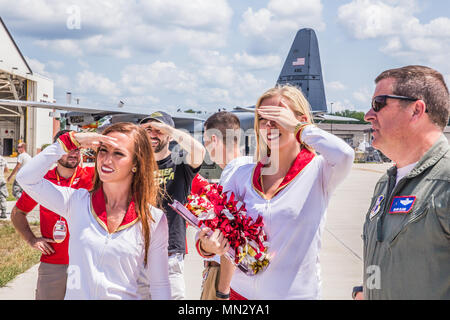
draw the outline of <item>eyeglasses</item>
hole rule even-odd
[[[403,100],[412,101],[416,101],[420,99],[418,99],[404,96],[388,95],[381,95],[374,97],[372,101],[372,108],[375,112],[379,112],[382,108],[386,106],[387,102],[386,103],[387,98]]]

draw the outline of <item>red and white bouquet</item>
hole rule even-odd
[[[176,201],[170,206],[193,226],[199,229],[204,227],[208,227],[212,230],[211,233],[218,228],[230,243],[230,248],[226,255],[240,270],[249,275],[254,275],[268,266],[269,262],[267,237],[263,229],[263,220],[260,215],[255,221],[248,215],[244,205],[234,199],[234,194],[223,193],[222,186],[215,184],[210,184],[206,182],[193,188],[191,193],[188,197],[187,203],[184,206],[180,203]]]

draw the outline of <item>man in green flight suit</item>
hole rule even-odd
[[[401,68],[384,71],[375,80],[376,86],[372,101],[372,107],[365,116],[365,120],[372,124],[373,136],[372,145],[391,159],[395,164],[377,183],[365,222],[363,234],[364,246],[364,285],[353,291],[355,299],[450,299],[450,151],[449,143],[443,132],[449,120],[450,101],[449,92],[442,75],[435,70],[422,66],[407,66]]]

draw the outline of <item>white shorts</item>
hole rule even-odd
[[[169,256],[169,280],[171,288],[172,294],[172,300],[184,300],[185,296],[185,292],[184,269],[184,254],[180,253],[175,253]]]

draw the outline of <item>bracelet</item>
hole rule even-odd
[[[222,299],[229,299],[230,297],[230,293],[226,294],[221,292],[217,290],[216,291],[216,297]]]
[[[299,122],[296,126],[294,130],[294,133],[296,138],[298,142],[302,143],[301,138],[301,134],[304,128],[308,125],[310,125],[310,123],[306,122]]]
[[[206,258],[210,258],[216,255],[213,253],[207,254],[201,247],[201,242],[200,238],[196,243],[196,247],[197,251],[201,257]]]

